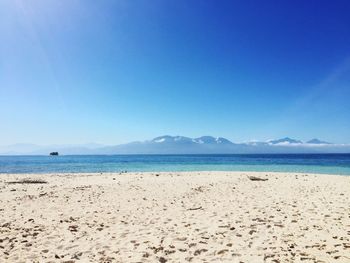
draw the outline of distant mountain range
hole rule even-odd
[[[350,153],[350,144],[334,144],[316,139],[312,139],[306,142],[286,137],[280,139],[263,142],[256,141],[244,143],[234,143],[227,139],[220,137],[204,136],[197,138],[192,138],[181,136],[173,136],[165,135],[150,140],[138,142],[134,142],[112,146],[108,146],[97,144],[73,145],[60,145],[42,146],[31,144],[19,144],[4,146],[0,147],[0,155],[47,155],[53,151],[57,151],[61,154],[69,155],[78,154],[219,154],[276,153]]]

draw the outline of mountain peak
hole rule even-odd
[[[227,139],[220,137],[207,136],[203,136],[196,138],[192,138],[181,136],[175,136],[166,135],[162,136],[159,136],[150,141],[153,143],[186,143],[205,144],[232,144],[232,142]]]
[[[211,136],[203,136],[193,139],[193,141],[200,144],[209,143],[215,143],[215,138]]]
[[[220,137],[216,137],[216,138],[212,136],[204,136],[197,138],[193,139],[194,142],[201,144],[232,144],[232,142],[227,139]]]
[[[287,137],[285,137],[280,139],[274,140],[270,140],[269,143],[271,144],[278,145],[295,144],[302,144],[302,141],[294,139]]]
[[[192,139],[187,137],[181,136],[177,136],[163,135],[165,136],[160,136],[153,139],[151,142],[158,143],[163,143],[180,142],[190,142],[191,140]]]
[[[331,144],[331,143],[324,141],[322,141],[316,138],[312,139],[306,142],[309,144]]]

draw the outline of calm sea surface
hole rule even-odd
[[[314,173],[326,173],[333,174],[350,175],[350,154],[258,154],[256,155],[95,155],[63,156],[0,156],[0,173],[59,173],[67,172],[71,173],[84,172],[108,172],[131,171],[207,171],[211,170],[224,171],[265,171]]]

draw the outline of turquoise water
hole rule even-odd
[[[91,155],[69,156],[0,156],[0,173],[66,173],[89,172],[109,172],[132,171],[207,171],[211,170],[218,171],[255,171],[317,173],[337,174],[344,175],[350,175],[350,154],[259,154],[255,155]]]

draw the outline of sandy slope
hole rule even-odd
[[[329,175],[305,175],[269,173],[221,172],[205,172],[177,173],[144,173],[77,175],[0,175],[0,262],[188,262],[350,262],[350,177]],[[43,178],[48,184],[7,184],[6,182],[24,178]],[[250,181],[246,174],[269,178],[267,181]]]

